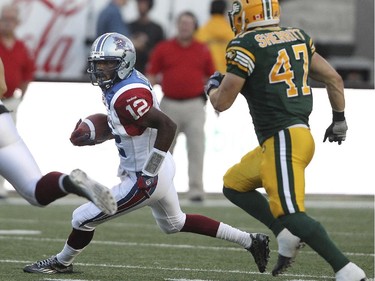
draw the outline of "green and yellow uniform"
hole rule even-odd
[[[305,211],[304,202],[305,185],[304,170],[311,160],[314,153],[314,142],[310,132],[308,122],[312,107],[312,93],[308,81],[308,74],[311,58],[316,49],[312,40],[303,30],[295,28],[267,27],[269,28],[257,28],[240,34],[228,44],[226,56],[227,62],[227,72],[247,79],[240,93],[246,98],[253,121],[255,130],[260,146],[243,157],[240,162],[228,170],[224,177],[224,186],[242,192],[253,190],[259,187],[264,187],[268,193],[271,210],[275,217]]]

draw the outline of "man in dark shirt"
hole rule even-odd
[[[149,13],[153,6],[154,2],[153,0],[137,0],[137,3],[139,15],[138,19],[130,23],[129,26],[132,40],[136,49],[137,55],[137,60],[135,66],[136,69],[141,72],[144,73],[146,65],[148,61],[150,51],[152,50],[157,43],[165,39],[164,32],[161,26],[150,19]]]

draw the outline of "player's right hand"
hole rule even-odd
[[[158,177],[157,175],[153,177],[145,175],[145,174],[140,172],[138,173],[137,174],[138,178],[137,179],[137,185],[139,190],[144,193],[145,197],[150,198],[149,190],[152,188],[156,187],[156,186],[158,182]]]
[[[77,146],[94,145],[95,143],[94,141],[90,140],[90,130],[86,124],[84,123],[82,123],[82,119],[79,119],[72,133],[71,132],[70,140],[73,145]]]
[[[333,122],[327,129],[325,133],[323,142],[325,142],[328,137],[329,142],[338,142],[339,145],[341,145],[342,141],[345,141],[346,137],[346,132],[348,128],[345,120],[343,121]]]
[[[339,146],[346,138],[346,133],[348,129],[348,127],[345,119],[344,112],[337,112],[333,111],[333,121],[329,127],[327,129],[325,133],[323,142],[325,142],[328,137],[329,142],[338,142]]]

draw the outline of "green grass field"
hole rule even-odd
[[[136,281],[166,280],[171,281],[242,281],[282,280],[297,281],[334,280],[332,272],[328,264],[307,246],[301,251],[293,267],[284,275],[276,278],[271,276],[270,272],[277,258],[277,246],[274,238],[268,229],[231,204],[219,194],[212,194],[204,204],[191,204],[181,196],[182,209],[188,213],[200,213],[225,222],[249,232],[265,232],[271,236],[271,258],[266,274],[259,274],[251,256],[238,246],[225,241],[192,234],[183,233],[168,235],[161,232],[154,221],[149,208],[145,208],[124,216],[98,227],[93,241],[75,261],[73,274],[55,275],[25,274],[22,269],[26,264],[48,257],[60,251],[70,231],[71,212],[83,201],[74,197],[70,197],[42,209],[27,205],[24,200],[16,197],[0,202],[0,281],[38,280],[77,281],[131,280]],[[374,196],[357,196],[309,195],[306,201],[308,213],[323,224],[330,235],[349,258],[365,270],[369,279],[374,281]]]

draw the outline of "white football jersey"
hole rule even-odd
[[[107,109],[107,114],[109,117],[109,124],[112,130],[119,153],[120,159],[120,167],[119,174],[123,174],[123,172],[136,172],[141,171],[145,162],[148,158],[150,152],[154,146],[157,133],[157,129],[142,127],[134,124],[134,121],[139,119],[153,107],[159,109],[159,104],[150,84],[146,77],[138,71],[134,70],[129,77],[116,84],[108,90],[103,92],[103,101]]]

